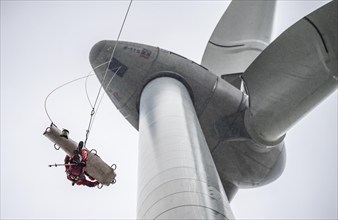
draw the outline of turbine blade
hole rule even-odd
[[[240,73],[244,72],[246,69],[252,62],[266,47],[270,41],[272,30],[273,21],[275,9],[275,0],[271,1],[261,0],[236,0],[231,2],[231,3],[217,25],[206,47],[201,63],[215,74],[220,76],[225,74]]]
[[[246,118],[246,126],[251,136],[268,141],[275,141],[283,136],[289,128],[327,96],[337,88],[337,26],[338,22],[337,15],[337,1],[334,0],[313,12],[296,23],[283,33],[263,51],[260,55],[248,68],[243,75],[244,80],[250,97],[250,115],[247,111]]]

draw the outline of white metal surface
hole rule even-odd
[[[279,139],[300,119],[304,116],[337,88],[337,81],[338,77],[337,64],[338,58],[337,51],[338,33],[337,1],[332,1],[307,16],[288,29],[273,42],[269,46],[250,66],[242,76],[247,86],[250,98],[250,111],[247,112],[245,124],[250,136],[260,142],[273,142]]]
[[[138,206],[137,210],[139,219],[230,219],[234,218],[208,147],[195,112],[191,99],[185,87],[178,80],[167,77],[160,77],[150,82],[142,92],[140,105],[139,140],[139,153]]]
[[[217,25],[208,43],[202,59],[201,64],[206,67],[217,75],[239,73],[244,72],[257,56],[267,47],[270,42],[276,1],[274,0],[252,0],[248,1],[244,0],[233,0],[229,6]]]

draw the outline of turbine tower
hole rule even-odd
[[[284,138],[287,131],[302,117],[337,88],[337,1],[332,1],[299,21],[270,44],[270,39],[275,5],[275,1],[233,1],[217,25],[207,45],[201,65],[172,52],[152,46],[129,42],[119,42],[108,40],[98,42],[90,51],[90,61],[100,82],[111,100],[132,126],[139,130],[139,156],[138,199],[137,212],[138,218],[155,219],[234,219],[229,203],[239,188],[251,188],[267,184],[280,177],[285,165],[285,155]],[[110,60],[114,48],[114,57]]]

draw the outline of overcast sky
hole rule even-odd
[[[117,36],[129,3],[128,1],[1,1],[1,211],[1,219],[72,219],[76,218],[103,219],[136,219],[136,209],[138,133],[121,115],[106,96],[103,100],[94,122],[87,146],[97,149],[99,155],[109,164],[117,163],[117,184],[100,189],[72,185],[66,178],[63,167],[49,168],[48,164],[63,162],[65,154],[62,150],[56,151],[50,141],[42,135],[50,122],[44,110],[44,101],[49,92],[66,82],[85,75],[92,69],[89,63],[89,51],[96,42],[105,39],[115,40]],[[337,219],[337,91],[325,100],[288,132],[286,139],[287,161],[285,170],[281,177],[271,184],[260,188],[239,190],[231,204],[235,217],[239,219]],[[199,63],[210,35],[230,2],[219,1],[134,1],[121,36],[121,40],[148,44],[166,49],[182,55]],[[91,109],[86,97],[83,81],[79,81],[61,89],[54,93],[47,102],[48,111],[53,121],[58,127],[70,129],[70,136],[74,141],[84,140]],[[326,3],[326,1],[282,1],[277,3],[275,36],[302,17]],[[88,83],[90,98],[94,99],[99,88],[98,80],[94,77],[90,77]]]

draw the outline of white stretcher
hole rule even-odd
[[[113,164],[111,167],[107,164],[97,155],[95,150],[90,150],[92,151],[88,151],[88,157],[86,163],[85,170],[90,176],[94,178],[100,183],[107,186],[116,182],[115,178],[116,176],[115,170],[117,165]],[[62,148],[71,158],[74,154],[74,151],[79,144],[74,141],[68,137],[61,136],[62,132],[52,123],[46,130],[43,134],[45,136],[49,139],[54,143],[54,148],[58,150],[58,149]],[[58,148],[55,146],[59,146]]]

